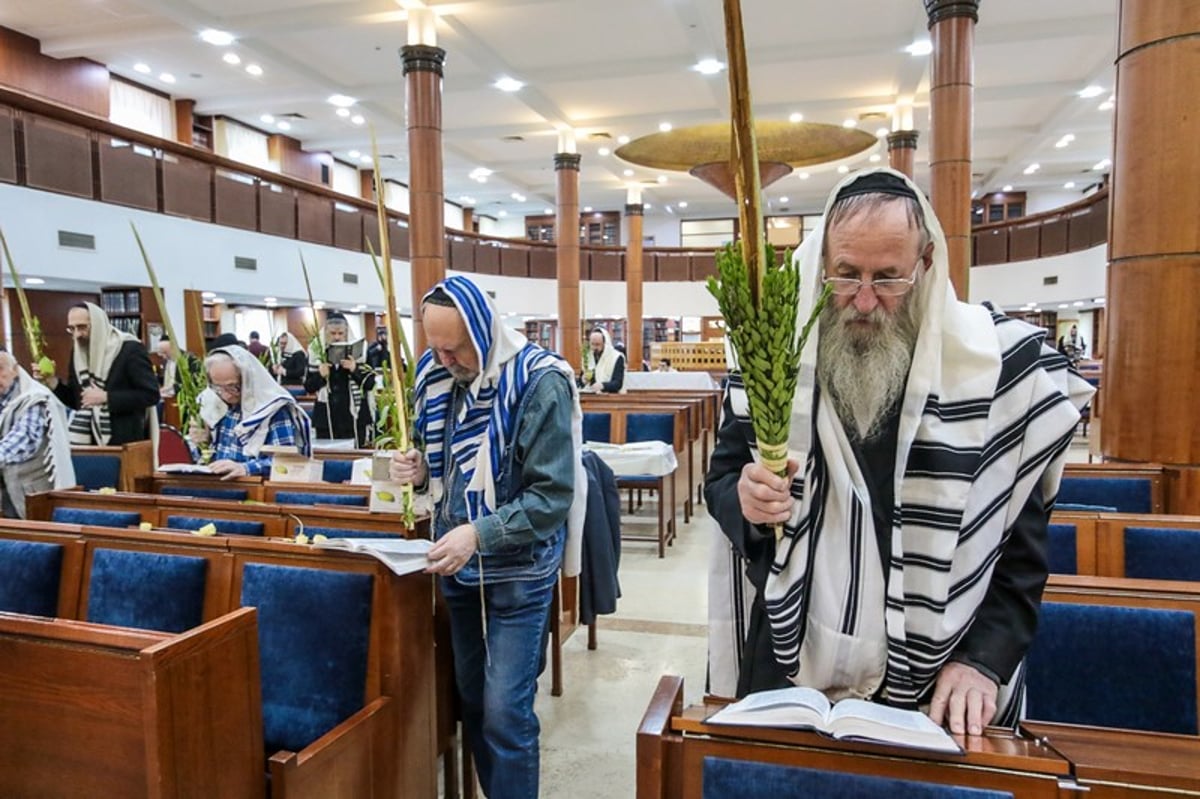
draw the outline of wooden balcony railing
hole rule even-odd
[[[1108,187],[1104,188],[1077,202],[1051,211],[973,228],[973,266],[981,266],[1026,261],[1089,249],[1107,240],[1108,215]]]

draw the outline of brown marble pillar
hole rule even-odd
[[[475,209],[471,207],[464,207],[462,210],[462,230],[469,233],[474,231],[474,213]]]
[[[627,370],[637,371],[641,370],[644,357],[643,330],[643,272],[644,205],[639,202],[630,202],[625,205],[625,215],[628,221],[628,235],[626,248],[625,273],[627,304]]]
[[[1107,341],[1104,353],[1101,449],[1106,457],[1125,461],[1161,463],[1168,467],[1167,513],[1200,514],[1200,365],[1200,234],[1196,214],[1200,204],[1200,116],[1196,112],[1196,98],[1200,96],[1200,3],[1151,0],[1120,0],[1117,61],[1117,96],[1110,202]]]
[[[924,0],[933,47],[930,86],[931,126],[930,168],[932,205],[946,235],[951,276],[958,298],[967,299],[971,248],[970,194],[971,190],[971,137],[973,121],[973,57],[975,26],[978,20],[979,0]]]
[[[582,370],[580,297],[579,188],[579,174],[581,158],[579,153],[559,152],[554,157],[557,182],[557,207],[556,230],[559,345],[561,354],[577,371]]]
[[[891,132],[887,136],[889,163],[890,167],[902,173],[911,179],[914,175],[915,155],[918,139],[918,132],[914,130],[899,130]]]
[[[406,79],[406,114],[409,152],[409,219],[411,279],[415,341],[414,352],[424,351],[425,343],[419,299],[445,276],[444,196],[442,145],[442,84],[445,49],[430,45],[410,44],[402,48],[403,73]]]

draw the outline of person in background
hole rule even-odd
[[[354,439],[356,447],[369,445],[372,440],[373,420],[368,398],[375,381],[375,375],[365,362],[346,355],[331,363],[326,359],[330,353],[344,353],[346,348],[336,345],[350,345],[348,323],[344,315],[335,311],[328,315],[319,340],[310,343],[308,372],[304,383],[305,391],[316,396],[312,417],[317,438]],[[318,351],[326,358],[316,358]]]
[[[589,334],[590,356],[593,366],[590,384],[584,389],[592,392],[619,393],[623,390],[625,367],[625,355],[615,348],[607,330],[603,328],[596,328]]]
[[[249,335],[249,341],[247,348],[253,356],[261,361],[264,355],[269,352],[269,348],[261,342],[260,335],[257,331],[251,331]]]
[[[369,346],[366,356],[366,361],[369,367],[376,370],[381,369],[384,365],[389,363],[390,354],[388,348],[388,339],[386,326],[377,326],[375,333],[375,341]]]
[[[25,518],[25,495],[37,492],[69,488],[75,485],[75,476],[68,438],[66,409],[50,390],[30,376],[7,351],[0,350],[0,501],[5,518]]]
[[[1073,366],[1077,366],[1079,362],[1083,357],[1086,351],[1086,343],[1083,338],[1079,335],[1077,324],[1072,324],[1068,334],[1061,337],[1058,342],[1058,351],[1064,355]]]
[[[670,359],[662,358],[659,363],[658,370],[659,372],[668,373],[672,373],[677,371],[672,365]]]
[[[302,455],[311,455],[311,433],[309,420],[292,395],[278,384],[265,367],[244,348],[235,345],[213,350],[203,362],[210,384],[200,396],[200,423],[193,421],[187,436],[194,459],[198,461],[201,449],[211,445],[213,455],[208,467],[224,479],[269,474],[272,456],[260,454],[264,446],[295,446]]]
[[[156,353],[159,363],[159,368],[157,372],[160,389],[160,398],[165,399],[174,397],[179,388],[181,378],[177,369],[177,359],[178,351],[168,336],[163,335],[156,346]],[[188,352],[185,357],[193,373],[198,377],[203,374],[203,365],[200,359]]]
[[[287,332],[283,332],[276,338],[276,356],[279,361],[271,366],[271,371],[278,381],[284,385],[302,386],[306,376],[308,360],[304,350],[296,339]]]
[[[102,309],[91,303],[82,303],[69,308],[67,329],[74,339],[67,381],[62,381],[52,374],[41,378],[63,404],[76,411],[70,422],[69,439],[72,444],[95,445],[119,445],[157,436],[157,417],[155,409],[160,398],[158,382],[146,348],[138,339],[113,327]]]

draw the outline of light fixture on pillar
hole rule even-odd
[[[436,24],[436,14],[421,0],[397,0],[398,4],[407,11],[407,45],[437,46]]]

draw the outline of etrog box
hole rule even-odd
[[[389,466],[392,453],[388,451],[375,451],[371,463],[371,472],[369,508],[370,512],[393,513],[398,514],[403,511],[402,496],[403,484],[390,479]]]
[[[298,454],[279,453],[273,456],[271,471],[269,479],[276,482],[301,482],[306,483],[321,482],[323,473],[323,463],[318,460],[306,458]]]

